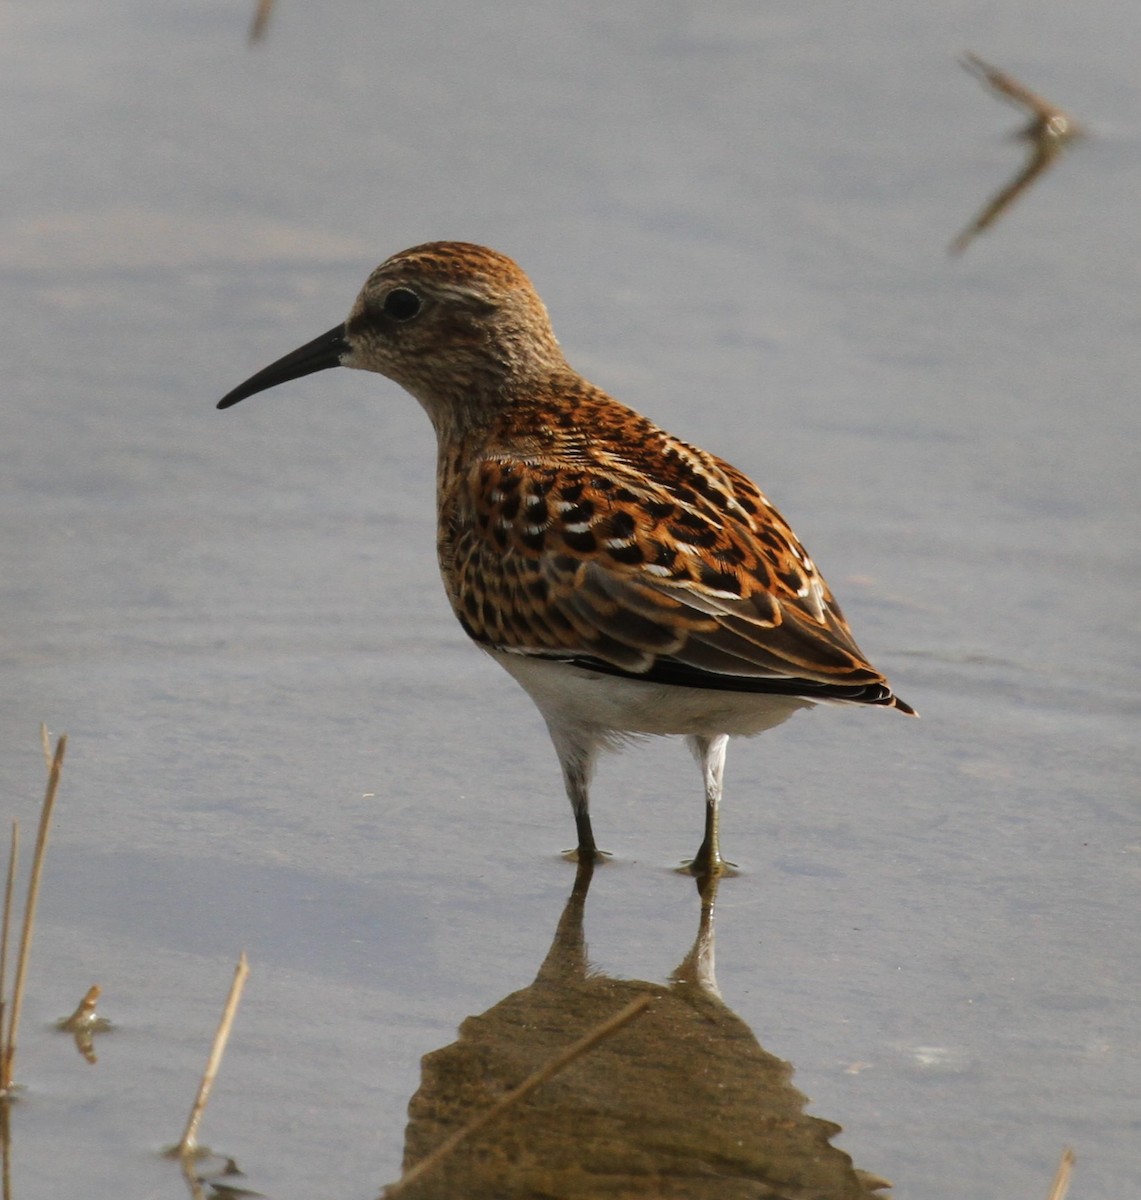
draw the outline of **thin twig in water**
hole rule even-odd
[[[459,1145],[478,1132],[509,1108],[637,1016],[652,1003],[654,997],[643,995],[603,1022],[548,1062],[490,1107],[448,1138],[406,1172],[399,1180],[385,1188],[381,1195],[383,1200],[391,1200],[453,1153]]]
[[[68,1017],[57,1022],[57,1028],[72,1035],[78,1050],[88,1063],[95,1064],[97,1060],[94,1045],[95,1034],[111,1029],[111,1022],[99,1017],[97,1011],[97,1003],[101,996],[101,987],[96,983],[89,988],[73,1013]]]
[[[3,1061],[0,1065],[0,1092],[8,1092],[12,1086],[14,1059],[25,982],[37,907],[39,890],[51,819],[59,783],[67,742],[67,734],[59,736],[51,764],[33,856],[18,957]]]
[[[18,852],[19,826],[17,821],[13,821],[2,919],[2,934],[0,938],[0,1065],[7,1060],[6,1021],[7,1007],[6,992],[6,967],[11,911]],[[0,1194],[4,1200],[11,1200],[11,1166],[9,1113],[11,1096],[5,1091],[0,1093]]]
[[[12,1194],[11,1167],[10,1114],[10,1098],[5,1095],[0,1097],[0,1185],[2,1192],[3,1200],[11,1200]]]
[[[1047,1200],[1064,1200],[1069,1188],[1071,1174],[1076,1158],[1072,1148],[1067,1147],[1063,1150],[1059,1164],[1047,1196]]]
[[[1085,134],[1083,128],[1064,111],[1030,90],[1009,74],[987,63],[976,55],[967,52],[960,61],[965,69],[992,89],[999,96],[1030,114],[1030,121],[1016,136],[1029,145],[1030,150],[1024,165],[1007,184],[996,193],[949,246],[949,253],[956,256],[964,251],[976,235],[988,229],[1011,204],[1057,161],[1065,147]]]
[[[88,989],[77,1007],[71,1015],[57,1023],[58,1028],[67,1032],[74,1032],[85,1028],[89,1028],[98,1021],[96,1014],[96,1006],[101,994],[101,986],[95,983]]]
[[[238,961],[234,976],[197,1094],[184,1132],[178,1144],[170,1152],[184,1159],[194,1155],[198,1148],[197,1135],[198,1127],[220,1067],[232,1025],[249,971],[247,956],[243,950]]]
[[[202,1180],[197,1172],[192,1153],[180,1154],[180,1165],[183,1176],[188,1186],[192,1200],[206,1200]]]
[[[256,9],[249,33],[249,44],[253,45],[262,39],[266,32],[274,2],[274,0],[259,0]]]
[[[7,1000],[6,994],[8,949],[11,921],[11,910],[18,857],[19,825],[17,821],[12,821],[10,850],[6,878],[2,917],[0,917],[0,1063],[6,1060],[7,1054],[6,1020]]]

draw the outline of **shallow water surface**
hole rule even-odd
[[[788,1174],[792,1151],[759,1140],[773,1112],[836,1171],[810,1194],[839,1198],[883,1175],[904,1199],[1042,1195],[1064,1145],[1077,1149],[1076,1196],[1131,1194],[1141,1091],[1141,811],[1138,437],[1141,109],[1135,62],[1141,14],[1121,2],[925,6],[749,5],[277,5],[267,42],[247,50],[243,12],[201,0],[160,7],[122,0],[99,6],[7,4],[1,17],[7,190],[0,239],[6,402],[0,410],[0,789],[28,844],[43,783],[37,723],[70,734],[25,1005],[9,1166],[14,1197],[168,1194],[183,1184],[157,1151],[179,1137],[239,950],[253,970],[201,1137],[268,1197],[375,1196],[422,1147],[636,993],[663,1001],[597,1052],[659,1075],[671,1116],[629,1115],[630,1139],[591,1151],[621,1179],[686,1162],[755,1184],[765,1153]],[[446,606],[433,561],[433,435],[417,404],[381,378],[329,371],[217,413],[213,402],[256,369],[340,321],[369,269],[398,248],[442,236],[488,243],[518,259],[545,298],[569,360],[598,385],[757,477],[814,553],[868,654],[923,716],[816,710],[729,752],[722,839],[742,871],[716,897],[719,994],[674,977],[698,937],[701,898],[674,868],[700,841],[701,781],[680,742],[642,743],[602,763],[594,789],[595,832],[614,857],[594,874],[578,949],[573,867],[558,858],[574,831],[544,727],[524,694],[466,642]],[[954,63],[968,47],[1057,101],[1094,129],[994,228],[953,261],[946,244],[1018,163],[1022,147],[1002,140],[1020,122]],[[718,1117],[692,1027],[668,1027],[667,998],[710,1026],[706,1050],[757,1117],[741,1155],[686,1143],[676,1116]],[[489,1021],[523,1031],[554,942],[574,958],[573,1004],[502,1054],[479,1040]],[[538,1124],[587,1126],[604,1107],[587,1058],[536,1095]],[[97,1039],[94,1067],[52,1026],[97,981],[115,1031]],[[523,1164],[532,1149],[491,1139],[484,1159]],[[692,1091],[679,1099],[678,1049],[694,1054]]]

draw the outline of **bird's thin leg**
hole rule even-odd
[[[719,808],[722,792],[723,775],[728,735],[721,734],[710,738],[700,735],[688,736],[687,743],[702,769],[706,802],[704,836],[698,851],[688,868],[694,875],[705,876],[731,873],[732,864],[726,862],[721,856],[719,846]]]
[[[566,856],[579,861],[601,861],[604,856],[597,848],[592,829],[589,812],[589,787],[596,755],[596,746],[587,739],[574,737],[569,731],[548,725],[561,766],[566,792],[572,807],[577,831],[577,848]]]
[[[575,854],[578,861],[597,860],[600,856],[594,838],[589,813],[585,806],[581,807],[575,805],[574,810],[577,838],[577,843]]]

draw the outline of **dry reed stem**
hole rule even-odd
[[[4,1033],[7,1004],[5,995],[7,950],[10,926],[11,907],[18,852],[19,824],[13,820],[10,851],[7,871],[0,941],[0,1063],[7,1060],[6,1038]],[[11,1165],[9,1111],[10,1103],[7,1093],[0,1093],[0,1187],[3,1200],[11,1200]]]
[[[0,1185],[2,1189],[3,1200],[12,1200],[11,1161],[10,1118],[10,1098],[6,1096],[0,1096]]]
[[[183,1176],[188,1186],[192,1200],[206,1200],[202,1181],[195,1168],[193,1154],[181,1154],[180,1159],[180,1165]]]
[[[13,821],[2,916],[0,916],[0,1064],[5,1060],[7,1043],[5,1029],[5,1018],[7,1007],[6,991],[7,975],[7,963],[11,918],[11,911],[18,857],[19,831],[18,821]]]
[[[509,1108],[637,1016],[653,1002],[653,997],[643,995],[600,1024],[525,1079],[522,1083],[502,1097],[490,1107],[448,1138],[412,1167],[396,1182],[387,1186],[381,1194],[382,1200],[391,1200],[453,1153],[459,1145],[478,1132]]]
[[[243,950],[238,961],[234,976],[197,1094],[181,1139],[171,1152],[185,1159],[193,1156],[198,1147],[197,1130],[218,1072],[249,971],[247,956]]]
[[[1047,1200],[1064,1200],[1069,1188],[1070,1180],[1076,1157],[1071,1147],[1066,1147],[1062,1153],[1059,1164],[1047,1196]]]
[[[26,976],[38,901],[39,890],[51,819],[59,783],[67,742],[67,734],[62,734],[58,739],[51,763],[32,862],[10,1013],[8,1017],[8,1029],[4,1049],[3,1061],[0,1065],[0,1092],[7,1092],[12,1087],[14,1058]]]

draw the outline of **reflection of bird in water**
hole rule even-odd
[[[853,1168],[851,1158],[829,1141],[841,1127],[803,1112],[806,1098],[791,1085],[791,1065],[763,1050],[750,1030],[721,1000],[714,976],[713,911],[716,881],[705,884],[698,937],[667,985],[605,977],[590,970],[583,932],[583,913],[592,865],[583,862],[548,955],[532,984],[461,1025],[459,1040],[423,1058],[421,1087],[410,1102],[405,1144],[405,1171],[583,1034],[641,995],[653,997],[648,1009],[499,1117],[407,1188],[392,1185],[402,1198],[625,1197],[791,1198],[802,1200],[866,1200],[890,1184]]]
[[[1032,115],[1029,123],[1014,136],[1030,144],[1030,153],[1022,169],[987,204],[950,245],[949,250],[953,255],[964,251],[972,239],[992,225],[1007,207],[1057,160],[1066,146],[1086,132],[1067,113],[1029,90],[1011,76],[988,64],[969,52],[961,61],[963,66],[1003,98]]]

